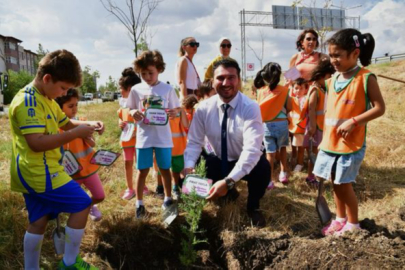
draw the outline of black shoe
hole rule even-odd
[[[218,203],[221,207],[222,206],[230,202],[235,202],[239,196],[239,192],[234,188],[234,189],[229,190],[225,196],[221,197],[218,198]]]
[[[169,207],[173,205],[173,200],[170,199],[170,200],[165,201],[162,206],[162,209],[165,210],[169,208]]]
[[[156,196],[160,198],[164,198],[164,187],[162,186],[157,186],[156,189],[155,194],[156,192]]]
[[[257,227],[262,228],[266,226],[266,221],[263,215],[260,210],[248,210],[248,215],[250,218],[253,225],[253,226]]]
[[[142,205],[140,205],[140,206],[136,208],[136,217],[137,219],[141,219],[145,217],[146,215],[146,211],[144,206]]]

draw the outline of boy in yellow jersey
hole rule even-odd
[[[83,261],[78,254],[91,203],[91,199],[80,187],[64,170],[61,164],[63,145],[77,138],[86,138],[92,135],[96,127],[101,134],[104,129],[103,122],[83,122],[71,120],[63,113],[54,99],[66,94],[69,88],[80,86],[82,81],[80,64],[77,59],[71,52],[64,50],[57,50],[46,55],[40,62],[34,81],[19,91],[14,98],[9,108],[9,116],[13,140],[12,158],[10,171],[11,177],[11,190],[23,193],[28,212],[29,224],[24,239],[24,253],[25,269],[39,269],[40,254],[43,237],[48,221],[55,218],[62,212],[70,213],[66,228],[66,237],[69,241],[65,241],[65,253],[63,259],[59,264],[58,269],[97,269]],[[58,128],[68,131],[60,134]]]

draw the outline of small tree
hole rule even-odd
[[[129,37],[133,43],[134,47],[133,50],[135,54],[135,57],[137,57],[139,52],[145,48],[142,44],[146,44],[146,48],[148,44],[146,34],[149,19],[152,13],[163,0],[138,0],[138,5],[136,0],[126,0],[126,8],[122,8],[116,4],[114,0],[100,0],[103,6],[106,10],[117,18],[121,23],[127,29]]]
[[[41,59],[48,53],[49,53],[49,50],[43,48],[42,44],[40,42],[38,45],[38,48],[36,52],[37,53],[37,57],[34,59],[34,63],[35,69],[36,70],[38,69],[38,65]]]
[[[4,102],[5,104],[9,104],[20,89],[21,89],[33,81],[34,77],[34,76],[23,70],[18,72],[12,71],[13,70],[8,70],[9,80],[8,87],[3,91],[4,95]]]
[[[98,90],[97,89],[96,79],[100,77],[100,75],[98,71],[92,71],[90,66],[85,66],[84,70],[82,71],[83,83],[81,87],[80,88],[82,93],[94,93]]]
[[[200,243],[206,242],[206,240],[199,240],[196,235],[203,232],[199,230],[199,221],[200,221],[203,209],[206,203],[206,199],[202,198],[193,190],[189,195],[181,194],[182,202],[179,207],[185,212],[185,218],[188,226],[182,226],[181,230],[186,237],[186,239],[181,239],[181,245],[182,249],[179,256],[180,260],[183,265],[188,267],[196,261],[197,257],[197,253],[194,246]],[[198,176],[205,177],[206,175],[206,163],[203,157],[200,162],[197,166],[195,172]]]
[[[262,30],[263,29],[259,29],[261,44],[261,52],[259,53],[256,52],[249,43],[248,41],[247,43],[248,47],[252,50],[255,56],[259,62],[260,63],[260,67],[263,68],[263,64],[264,52],[264,44],[265,36]]]
[[[295,7],[299,7],[308,10],[312,21],[314,26],[314,30],[318,33],[320,42],[319,47],[321,48],[321,52],[325,52],[325,43],[327,34],[332,31],[331,27],[328,27],[322,26],[322,22],[318,22],[317,18],[313,12],[313,8],[316,8],[316,0],[311,0],[309,5],[303,4],[303,0],[294,0],[292,6]],[[323,8],[326,9],[330,9],[334,1],[330,0],[324,0],[324,4]],[[302,26],[308,23],[308,19],[300,22]]]

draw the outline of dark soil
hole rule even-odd
[[[207,243],[200,244],[196,247],[199,257],[198,261],[189,269],[321,269],[403,269],[405,265],[405,234],[404,209],[400,209],[395,213],[387,214],[381,218],[381,224],[369,219],[361,221],[362,230],[347,234],[341,238],[331,237],[323,237],[318,233],[306,236],[299,236],[286,234],[282,235],[264,230],[250,229],[238,232],[219,229],[217,218],[204,214],[201,223],[202,228],[205,232],[200,235],[199,239],[207,239]],[[129,220],[114,220],[114,227],[107,221],[101,224],[98,234],[100,240],[97,244],[97,253],[110,264],[113,269],[187,269],[180,264],[179,258],[181,233],[180,227],[185,221],[180,217],[167,229],[160,226]],[[383,223],[387,221],[389,225]]]

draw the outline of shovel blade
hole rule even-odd
[[[332,218],[332,214],[328,206],[326,199],[321,195],[317,198],[316,204],[316,208],[321,224],[324,225],[328,223]]]
[[[55,250],[56,254],[60,255],[63,254],[64,254],[65,246],[65,234],[61,229],[58,233],[57,230],[58,229],[55,229],[52,234]]]
[[[177,203],[173,203],[172,205],[167,208],[163,211],[163,221],[164,225],[166,228],[175,220],[178,215],[178,208]]]

